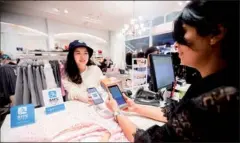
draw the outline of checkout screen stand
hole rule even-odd
[[[168,86],[164,88],[161,88],[158,92],[159,95],[162,96],[163,100],[160,100],[160,107],[162,107],[166,105],[167,103],[168,102],[172,100],[173,100],[171,96],[171,94],[174,89],[173,90],[174,83],[170,86]],[[175,90],[173,94],[176,92]]]
[[[164,99],[160,100],[160,107],[164,107],[168,97],[169,97],[169,95],[167,91],[167,88],[163,88],[159,90],[158,93],[161,97],[162,95],[162,97]]]

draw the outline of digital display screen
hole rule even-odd
[[[153,63],[155,75],[156,77],[155,76],[157,83],[157,88],[159,89],[172,84],[175,80],[174,73],[173,69],[172,60],[170,56],[154,56],[152,57],[153,59]]]
[[[124,98],[119,88],[117,87],[119,86],[112,86],[108,88],[110,89],[109,90],[112,95],[113,98],[117,101],[118,105],[121,105],[126,103]]]
[[[88,92],[91,96],[93,100],[94,104],[99,104],[104,102],[102,98],[98,92],[96,88],[90,88],[87,90]]]

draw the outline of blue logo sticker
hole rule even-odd
[[[15,106],[10,109],[11,124],[11,128],[17,127],[19,126],[23,126],[29,124],[35,123],[35,112],[34,105],[32,104],[26,104],[28,105],[23,105]]]
[[[57,94],[56,91],[49,91],[48,93],[49,99],[53,99],[57,98]]]

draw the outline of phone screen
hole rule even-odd
[[[87,90],[88,92],[91,96],[93,100],[94,104],[96,104],[96,105],[104,102],[102,98],[98,92],[96,88],[88,88]]]
[[[108,88],[110,92],[111,93],[113,98],[117,101],[118,105],[122,105],[127,103],[126,102],[118,86],[116,85],[112,86],[109,86]]]

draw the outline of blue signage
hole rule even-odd
[[[26,104],[28,105],[23,105],[15,106],[10,109],[11,126],[11,128],[22,126],[29,124],[35,123],[35,112],[34,105],[32,104]]]
[[[48,91],[48,99],[49,105],[45,107],[47,108],[45,110],[46,114],[49,114],[63,110],[65,110],[65,105],[61,102],[59,98],[62,98],[60,95],[60,97],[57,95],[57,91],[55,90],[52,90]]]
[[[49,114],[63,110],[65,110],[65,105],[63,104],[58,104],[60,105],[56,105],[51,107],[46,107],[46,111],[45,109],[46,114]]]

